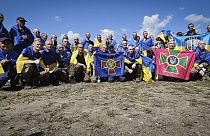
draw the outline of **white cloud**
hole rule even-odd
[[[70,42],[72,43],[75,37],[78,37],[81,43],[82,39],[82,38],[80,34],[79,33],[75,33],[72,31],[68,31],[67,34],[61,34],[59,38],[61,41],[64,35],[66,35],[68,36]]]
[[[185,7],[181,7],[178,9],[183,10],[185,9]]]
[[[62,18],[56,15],[57,16],[54,16],[55,21],[60,22],[62,21]]]
[[[103,40],[105,40],[109,34],[112,34],[114,39],[115,35],[115,32],[113,30],[107,29],[101,29],[100,32],[101,32],[100,35],[101,35]]]
[[[204,22],[205,23],[210,22],[210,18],[206,17],[205,17],[202,15],[192,14],[187,16],[186,15],[185,20],[193,23],[200,22]]]
[[[172,15],[168,16],[164,19],[161,21],[158,14],[150,16],[145,16],[144,18],[141,26],[142,26],[140,30],[138,32],[141,36],[143,32],[144,31],[148,31],[150,35],[157,36],[159,34],[160,30],[161,30],[169,23],[172,18]]]
[[[129,31],[128,29],[124,28],[120,28],[119,33],[123,34]]]

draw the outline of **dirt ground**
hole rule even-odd
[[[16,136],[21,135],[40,136],[44,135],[55,136],[109,136],[117,135],[115,136],[171,136],[210,136],[210,81],[182,82],[172,82],[161,81],[149,84],[143,82],[139,83],[132,82],[118,83],[89,83],[67,84],[62,84],[58,86],[54,86],[42,87],[34,89],[26,89],[18,91],[8,91],[0,90],[0,135],[5,136],[12,135]]]

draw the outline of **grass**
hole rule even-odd
[[[148,114],[152,112],[152,109],[148,108],[144,108],[143,111],[143,112]]]
[[[104,126],[104,122],[100,119],[98,119],[90,126],[94,129],[100,129]]]
[[[111,118],[114,118],[116,114],[115,114],[113,110],[109,111],[111,110],[107,111],[107,115]]]
[[[190,102],[190,106],[195,107],[200,106],[198,105],[205,106],[209,105],[209,103],[204,101],[200,101],[196,99],[187,100]]]

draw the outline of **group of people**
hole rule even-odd
[[[17,85],[26,86],[24,85],[35,86],[47,85],[51,84],[56,85],[60,82],[72,83],[81,82],[89,82],[106,81],[110,82],[119,81],[123,82],[125,81],[132,80],[149,82],[153,82],[155,73],[154,48],[167,48],[171,50],[175,50],[175,45],[174,41],[168,38],[163,40],[160,36],[155,39],[160,42],[154,42],[154,38],[149,35],[147,31],[143,31],[143,36],[142,40],[136,31],[132,35],[132,40],[128,40],[125,34],[122,35],[122,41],[118,44],[113,38],[112,34],[109,34],[104,41],[101,35],[97,35],[95,42],[91,41],[91,35],[88,31],[85,35],[85,40],[80,42],[78,37],[75,37],[73,43],[69,43],[69,36],[64,35],[61,43],[57,43],[57,35],[52,35],[49,39],[47,34],[43,33],[41,34],[39,29],[35,29],[31,32],[25,25],[26,21],[24,17],[19,17],[15,20],[17,24],[12,27],[8,33],[7,29],[3,26],[4,15],[0,13],[0,87],[4,86],[9,81],[10,85],[15,88]],[[96,71],[94,65],[94,56],[98,53],[102,53],[106,54],[111,53],[115,53],[118,52],[124,52],[124,74],[116,77],[117,76],[100,77],[96,76]],[[196,57],[195,65],[192,70],[196,74],[203,77],[207,71],[209,71],[208,67],[210,62],[206,56],[206,54],[210,52],[206,50],[204,41],[200,40],[198,46],[195,51]],[[142,57],[147,57],[153,60],[154,65],[148,66],[150,73],[146,71],[142,61]],[[192,23],[187,26],[189,30],[186,35],[192,35],[197,34]],[[207,26],[208,32],[210,34],[210,25]],[[184,34],[180,32],[176,35],[184,35]]]

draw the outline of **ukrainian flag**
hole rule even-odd
[[[198,43],[193,43],[193,41],[188,41],[194,39],[202,40],[206,43],[206,47],[205,47],[209,52],[210,50],[210,34],[202,34],[200,35],[184,36],[178,36],[174,37],[174,40],[176,45],[176,49],[179,50],[183,51],[183,50],[187,49],[187,44],[189,43],[190,45],[190,42],[193,46],[193,44],[197,44]]]
[[[165,42],[167,42],[171,40],[172,38],[173,40],[173,32],[172,34],[171,30],[162,30],[159,35],[158,37],[159,37]]]

